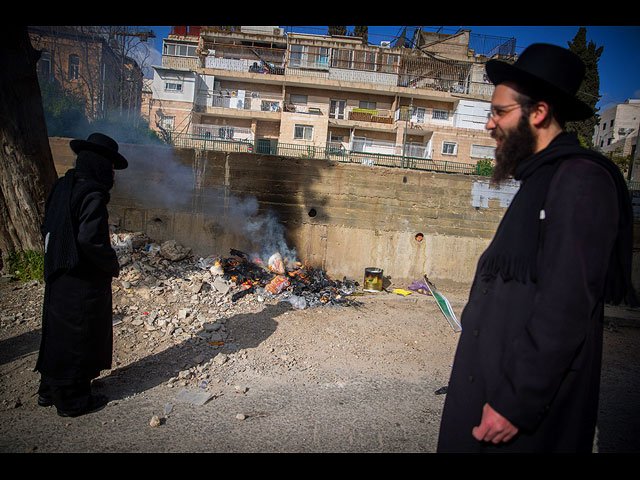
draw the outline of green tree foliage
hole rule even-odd
[[[593,41],[587,42],[587,31],[585,27],[580,27],[577,33],[571,42],[568,42],[568,48],[582,59],[586,67],[586,74],[577,94],[578,98],[590,106],[597,112],[596,105],[600,98],[599,91],[599,87],[600,83],[598,69],[598,63],[604,48],[603,46],[597,47]],[[592,141],[593,133],[595,126],[599,121],[599,115],[595,114],[593,117],[579,122],[567,122],[566,126],[566,130],[576,132],[583,143],[586,143],[589,147],[593,146]]]
[[[89,122],[85,114],[85,102],[83,98],[70,92],[66,92],[55,82],[40,82],[42,100],[48,136],[53,137],[83,137],[87,131]]]
[[[620,169],[624,176],[628,176],[629,172],[629,169],[633,163],[633,159],[631,155],[623,155],[622,147],[618,147],[612,152],[606,154]]]
[[[328,26],[328,34],[331,35],[339,35],[343,36],[347,35],[347,26]]]
[[[161,143],[160,139],[156,133],[148,128],[147,122],[139,114],[115,112],[104,117],[89,121],[85,113],[85,102],[83,98],[63,89],[55,82],[41,82],[41,88],[43,105],[47,127],[47,133],[49,137],[86,138],[93,132],[100,132],[114,138],[119,142],[137,144]]]
[[[354,26],[354,29],[352,35],[358,37],[362,37],[363,43],[366,44],[368,43],[368,26]]]
[[[487,176],[489,177],[493,175],[494,165],[493,160],[489,158],[485,158],[477,161],[476,166],[476,174],[482,176]]]
[[[354,26],[352,32],[348,32],[347,26],[328,26],[328,35],[353,36],[358,37],[362,37],[364,45],[368,43],[368,26]]]

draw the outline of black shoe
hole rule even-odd
[[[65,411],[58,408],[57,410],[57,414],[62,417],[77,417],[86,414],[95,412],[105,407],[109,400],[106,396],[102,395],[91,395],[90,399],[86,407],[74,410]]]
[[[38,397],[37,402],[39,406],[45,407],[49,407],[53,405],[53,402],[51,398],[42,395],[38,395]]]

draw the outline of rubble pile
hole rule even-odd
[[[167,385],[196,388],[205,392],[214,392],[220,375],[238,362],[247,362],[241,351],[235,352],[233,326],[229,329],[228,320],[246,314],[253,314],[269,306],[287,302],[286,308],[307,309],[321,306],[338,307],[361,304],[348,298],[356,293],[357,282],[346,279],[339,281],[333,280],[323,271],[298,262],[291,263],[276,254],[266,263],[243,252],[231,249],[227,257],[214,256],[199,258],[174,241],[156,243],[144,234],[120,231],[112,232],[111,239],[121,266],[120,275],[113,283],[114,334],[121,348],[114,351],[114,367],[145,357],[168,346],[201,345],[208,353],[202,357],[210,359],[205,363],[198,360],[169,380]],[[261,370],[261,363],[256,363],[255,369]],[[285,363],[282,368],[291,368],[291,364]],[[277,358],[285,358],[277,352]]]
[[[212,256],[205,258],[195,258],[189,250],[172,240],[158,244],[142,233],[113,232],[111,238],[121,266],[120,276],[114,283],[114,318],[131,325],[177,337],[198,336],[213,344],[223,344],[226,339],[224,320],[227,315],[242,313],[239,307],[254,304],[288,302],[296,309],[312,308],[320,306],[340,306],[355,303],[347,297],[356,293],[357,282],[347,279],[340,281],[330,279],[324,271],[298,262],[288,269],[278,254],[274,254],[266,266],[259,258],[250,259],[249,254],[232,249],[227,257]]]

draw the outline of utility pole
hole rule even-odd
[[[408,109],[406,118],[405,119],[405,126],[403,138],[403,143],[402,158],[401,167],[404,168],[405,159],[406,141],[407,133],[409,122],[412,112],[413,101],[413,97],[411,97],[409,109]]]

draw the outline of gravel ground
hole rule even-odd
[[[352,305],[326,306],[296,310],[288,303],[249,294],[233,304],[221,304],[217,296],[205,312],[219,322],[222,341],[213,342],[185,328],[181,335],[138,321],[131,311],[146,315],[146,305],[158,303],[148,291],[138,294],[135,288],[123,289],[114,281],[114,367],[94,382],[94,390],[109,395],[110,403],[98,412],[72,419],[57,416],[54,407],[42,408],[35,403],[39,375],[33,371],[40,339],[40,313],[44,287],[38,283],[18,284],[3,282],[0,286],[1,325],[0,330],[0,452],[435,452],[444,395],[436,393],[447,382],[458,336],[446,321],[431,297],[414,293],[406,297],[392,293],[393,286],[380,293],[354,295]],[[640,452],[640,332],[635,310],[609,309],[606,330],[598,444],[598,452]],[[438,285],[459,316],[466,301],[468,285]],[[172,311],[193,310],[208,292],[201,292],[196,299],[191,293],[173,298]]]

